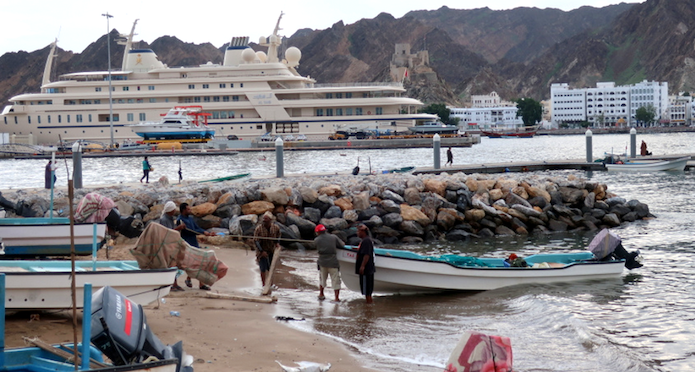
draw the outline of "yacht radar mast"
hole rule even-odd
[[[117,40],[117,45],[125,45],[122,64],[121,71],[125,71],[127,63],[129,52],[132,48],[132,42],[135,35],[134,31],[137,23],[140,19],[136,19],[134,22],[129,35],[119,34],[119,40]]]
[[[272,35],[266,40],[261,39],[260,45],[268,47],[267,58],[267,63],[274,63],[279,62],[278,55],[278,47],[281,45],[282,41],[278,33],[282,29],[279,27],[281,19],[284,14],[285,13],[281,12],[275,27]]]
[[[42,86],[47,84],[50,83],[50,75],[54,58],[58,56],[55,54],[55,50],[57,45],[57,37],[53,43],[51,43],[51,48],[48,55],[45,66],[43,76],[42,82]]]

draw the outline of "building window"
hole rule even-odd
[[[213,111],[212,114],[212,119],[219,119],[220,115],[220,112],[216,111]]]
[[[219,113],[219,117],[222,119],[226,119],[228,116],[227,111],[222,111],[220,112]]]
[[[326,108],[326,116],[333,116],[333,110],[332,108],[328,108],[327,110]]]
[[[202,87],[204,89],[209,89],[209,84],[203,84]]]
[[[342,93],[336,93],[336,95],[335,95],[337,99],[341,99],[342,97]]]
[[[195,89],[195,85],[193,84],[189,84],[188,87],[188,89]]]
[[[220,85],[219,83],[219,88],[226,88],[226,84],[225,83],[221,83]]]
[[[342,116],[343,114],[343,109],[341,108],[337,108],[336,111],[336,116]]]
[[[41,124],[41,116],[40,115],[38,116],[37,117],[38,124]]]
[[[62,116],[60,115],[58,115],[58,123],[62,123]],[[15,120],[16,122],[16,119]]]
[[[214,102],[220,102],[220,97],[218,96],[214,96],[213,99]]]
[[[352,98],[352,94],[351,92],[347,92],[345,95],[345,98]]]
[[[51,116],[49,115],[47,115],[47,121],[50,125],[51,121]]]
[[[353,109],[351,108],[346,108],[346,115],[348,116],[352,116],[353,114]]]
[[[375,108],[376,114],[377,115],[382,115],[383,113],[383,108],[381,107],[377,107]]]
[[[133,113],[128,113],[127,116],[127,121],[132,122],[134,120],[134,116]]]
[[[362,115],[362,110],[363,112],[362,108],[356,108],[355,111],[355,115],[359,116]]]
[[[151,103],[156,103],[156,98],[150,98],[149,101]]]
[[[316,109],[316,116],[323,116],[323,109]]]
[[[88,121],[91,122],[92,122],[92,114],[89,114],[88,117]]]
[[[210,102],[210,98],[209,96],[205,96],[204,98],[203,96],[203,101],[206,102]]]
[[[66,115],[67,121],[67,123],[70,123],[70,115]]]
[[[201,102],[201,97],[194,97],[194,102],[198,103]]]
[[[222,98],[223,102],[228,102],[230,101],[230,97],[228,96],[223,96]]]
[[[121,88],[123,89],[121,90],[125,91],[129,91],[129,87],[125,86]]]
[[[332,99],[333,97],[332,93],[326,93],[325,96],[326,99]]]
[[[149,87],[148,85],[148,90],[152,91],[155,90],[155,86],[151,85]]]
[[[228,113],[228,117],[231,118],[235,118],[235,112],[233,111],[229,111]]]
[[[139,113],[139,120],[142,121],[146,121],[146,113]]]
[[[103,88],[99,87],[95,87],[95,92],[101,92],[101,89]]]
[[[240,88],[243,88],[244,87],[244,83],[240,83]]]
[[[237,95],[233,96],[232,97],[232,101],[237,102],[239,101],[239,96],[235,96]]]
[[[234,83],[230,83],[230,88],[234,88]]]
[[[28,124],[31,124],[31,116],[29,116],[27,117],[28,121]]]

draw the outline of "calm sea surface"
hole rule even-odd
[[[291,322],[291,326],[329,336],[353,348],[368,367],[385,371],[440,371],[463,331],[470,330],[511,337],[516,371],[695,371],[695,205],[691,197],[695,187],[695,172],[629,174],[594,172],[563,171],[548,173],[555,175],[575,175],[607,184],[611,191],[629,200],[636,199],[648,204],[656,219],[626,224],[616,229],[628,250],[641,249],[645,267],[624,274],[620,279],[569,284],[515,286],[487,292],[418,296],[377,296],[375,306],[365,306],[362,296],[344,289],[339,304],[317,301],[315,252],[283,254],[285,264],[293,268],[293,273],[311,283],[295,289],[278,289],[282,315],[307,318],[305,322]],[[581,159],[585,157],[585,136],[542,136],[531,139],[487,139],[472,148],[454,149],[455,163],[477,164],[530,160]],[[431,166],[431,150],[425,149],[402,150],[286,152],[286,174],[349,171],[361,159],[371,158],[372,169],[378,170],[406,166]],[[523,255],[546,251],[569,251],[583,249],[593,237],[593,232],[532,237],[481,240],[465,243],[441,243],[408,247],[423,253],[450,252],[476,256],[505,256],[512,252]],[[255,175],[275,175],[271,151],[267,161],[260,161],[257,153],[226,157],[176,157],[151,159],[157,177],[163,174],[175,180],[180,160],[185,178],[202,179],[251,171]],[[137,182],[141,175],[139,158],[84,159],[84,184]],[[0,160],[0,189],[43,186],[44,160]],[[638,136],[638,142],[644,139],[654,154],[695,153],[695,133]],[[593,138],[595,156],[607,151],[623,152],[629,141],[629,135],[600,135]],[[59,185],[65,185],[65,170],[58,171]],[[363,161],[360,166],[365,170],[369,165]]]

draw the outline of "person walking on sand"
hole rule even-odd
[[[149,183],[149,173],[152,168],[148,160],[148,156],[145,156],[143,162],[142,161],[143,176],[140,181],[142,184],[143,179],[146,179],[146,183]]]
[[[374,251],[372,239],[368,235],[368,228],[363,223],[357,227],[357,235],[361,240],[357,254],[355,268],[355,274],[359,275],[361,293],[365,295],[367,304],[373,304],[372,294],[374,285],[374,275],[375,271],[374,258]]]
[[[266,279],[266,275],[270,268],[274,253],[279,244],[277,239],[280,238],[281,234],[279,227],[273,223],[273,215],[269,212],[265,212],[262,217],[262,221],[256,228],[254,232],[254,243],[257,248],[257,261],[259,266],[262,285],[265,286]]]
[[[452,166],[453,164],[453,156],[452,149],[453,148],[449,147],[446,153],[447,157],[447,161],[445,165],[445,166],[447,165]]]
[[[178,223],[185,226],[180,230],[181,236],[188,244],[196,248],[199,248],[199,244],[197,240],[197,235],[213,236],[214,234],[207,231],[198,226],[193,217],[189,204],[184,202],[179,205],[180,214],[177,220]],[[199,288],[203,290],[210,290],[210,287],[202,283],[199,283]],[[186,286],[192,288],[191,278],[187,277],[185,281]]]
[[[331,278],[331,284],[335,294],[334,302],[340,302],[339,295],[341,285],[341,281],[339,267],[339,262],[337,258],[337,248],[344,248],[344,243],[335,235],[326,233],[326,227],[322,224],[318,224],[315,229],[317,236],[314,240],[319,256],[317,263],[320,273],[320,291],[318,299],[325,300],[324,290],[327,286],[327,278],[329,274]]]

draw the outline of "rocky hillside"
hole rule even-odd
[[[409,43],[413,52],[428,49],[431,68],[438,77],[424,79],[414,74],[406,85],[409,94],[426,102],[464,103],[471,94],[487,94],[494,90],[506,99],[521,97],[548,98],[550,83],[565,82],[576,87],[592,86],[598,81],[615,81],[619,84],[634,83],[644,79],[668,81],[671,92],[695,90],[695,0],[648,0],[638,4],[622,4],[600,8],[584,7],[568,12],[552,9],[520,8],[495,12],[489,9],[457,10],[444,7],[434,11],[414,11],[399,19],[385,13],[347,25],[341,21],[324,30],[304,29],[285,39],[285,46],[298,46],[304,54],[298,70],[322,83],[389,81],[389,64],[397,43]],[[14,94],[38,91],[48,48],[32,52],[8,53],[0,57],[0,105]],[[163,36],[148,44],[142,41],[138,47],[152,47],[163,62],[171,66],[192,65],[221,61],[224,47],[216,48],[208,43],[199,45],[186,43],[172,36]],[[106,38],[102,37],[79,53],[60,51],[54,67],[55,75],[76,71],[105,69]],[[113,66],[120,66],[122,47],[113,45]]]

